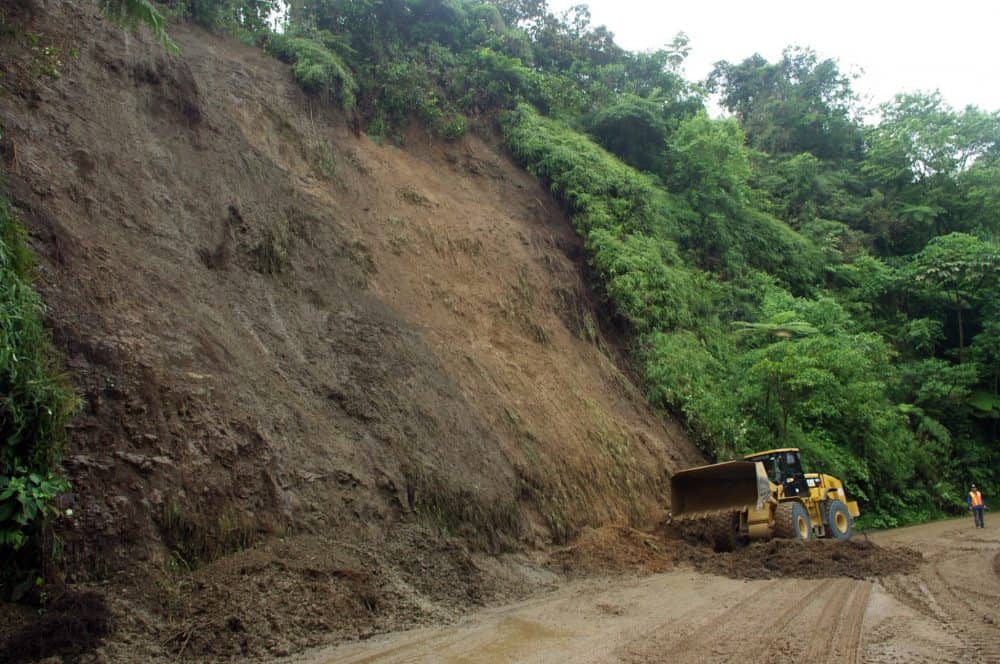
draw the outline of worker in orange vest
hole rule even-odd
[[[984,528],[983,514],[985,506],[981,493],[973,482],[967,497],[968,506],[973,511],[975,526],[978,528]]]

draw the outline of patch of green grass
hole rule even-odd
[[[517,502],[512,500],[489,500],[479,493],[458,487],[438,474],[434,469],[414,463],[404,469],[407,483],[407,491],[412,509],[420,519],[448,535],[459,535],[482,548],[494,552],[512,550],[522,531],[522,524]]]
[[[321,176],[329,180],[337,179],[337,162],[336,155],[331,144],[328,140],[321,140],[314,149],[314,164],[317,171]]]
[[[166,500],[163,504],[159,521],[164,540],[171,552],[166,562],[167,572],[178,573],[189,571],[226,555],[252,547],[260,539],[260,530],[257,523],[245,513],[231,506],[223,508],[218,514],[210,516],[187,506],[184,501],[175,496]]]

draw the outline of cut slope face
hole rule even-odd
[[[562,539],[585,525],[652,523],[666,510],[668,472],[701,459],[676,427],[659,423],[617,361],[613,346],[603,340],[581,273],[581,245],[551,197],[505,156],[477,137],[446,145],[414,132],[404,149],[378,145],[349,131],[343,117],[297,90],[285,66],[241,45],[180,26],[172,32],[184,55],[170,58],[148,40],[124,33],[82,8],[60,6],[44,16],[22,17],[23,27],[78,58],[66,57],[56,82],[33,74],[29,54],[14,40],[3,45],[2,114],[7,190],[24,215],[40,264],[39,284],[56,338],[85,406],[73,425],[65,466],[75,489],[64,501],[75,515],[61,524],[70,579],[121,578],[204,564],[269,537],[307,534],[370,556],[406,559],[399,540],[443,531],[478,549],[496,551]],[[351,593],[357,578],[333,574]]]

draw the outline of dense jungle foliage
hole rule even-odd
[[[416,122],[445,138],[458,138],[472,126],[499,128],[509,150],[563,201],[586,245],[595,287],[630,340],[632,356],[652,403],[681,417],[707,454],[720,458],[774,447],[801,446],[807,467],[843,476],[871,526],[893,526],[961,510],[968,482],[984,484],[988,496],[999,490],[997,436],[1000,415],[1000,114],[971,107],[955,111],[936,93],[901,94],[878,110],[878,124],[865,123],[848,75],[807,48],[790,47],[776,63],[754,54],[741,62],[719,62],[705,82],[689,82],[679,74],[688,46],[682,34],[657,52],[635,53],[619,48],[607,28],[593,26],[585,6],[555,15],[544,0],[291,0],[171,0],[162,12],[234,34],[286,61],[302,87],[343,107],[353,122],[376,138],[400,141],[407,123]],[[117,16],[161,15],[147,0],[105,2]],[[712,120],[705,110],[708,96],[714,93],[730,117]],[[268,26],[276,14],[284,18],[279,31]]]

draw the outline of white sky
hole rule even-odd
[[[557,14],[576,3],[589,5],[594,25],[606,25],[615,35],[618,44],[632,51],[661,49],[681,30],[689,36],[691,50],[683,70],[687,79],[702,80],[717,60],[740,61],[756,52],[773,62],[780,57],[782,49],[789,44],[813,47],[821,58],[835,57],[842,72],[861,71],[861,77],[852,85],[870,107],[891,99],[897,92],[940,90],[946,101],[959,110],[970,103],[986,110],[1000,110],[1000,2],[996,0],[905,1],[891,0],[812,0],[682,0],[549,0],[550,9]]]

